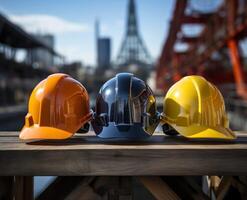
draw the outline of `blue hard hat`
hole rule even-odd
[[[157,111],[155,98],[152,91],[146,83],[132,74],[128,73],[119,73],[113,78],[106,82],[101,88],[97,97],[96,102],[95,111],[93,119],[91,123],[95,132],[99,137],[106,138],[126,138],[131,139],[145,138],[152,135],[156,128],[159,122],[159,115]]]

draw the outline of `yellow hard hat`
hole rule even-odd
[[[161,120],[163,124],[168,124],[180,134],[186,137],[191,138],[203,138],[222,139],[226,139],[230,140],[236,138],[235,134],[229,128],[229,122],[225,111],[225,107],[224,100],[219,90],[213,84],[209,82],[201,76],[188,76],[183,78],[172,86],[167,93],[164,99],[163,106],[162,120]]]

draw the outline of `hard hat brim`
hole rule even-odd
[[[65,139],[69,138],[74,134],[60,129],[49,127],[45,127],[33,126],[31,127],[23,127],[19,136],[20,139],[25,140],[45,139],[55,139],[53,140],[61,139]]]
[[[112,138],[125,139],[129,140],[130,139],[136,140],[137,139],[146,139],[150,137],[152,135],[144,131],[141,124],[137,124],[124,127],[121,127],[121,125],[115,125],[115,123],[111,122],[109,122],[108,126],[97,126],[97,124],[93,122],[92,121],[92,126],[97,136],[101,138],[106,138],[110,139]]]
[[[220,127],[209,127],[203,126],[193,125],[186,127],[182,126],[178,126],[173,124],[174,125],[171,125],[176,131],[185,137],[189,138],[208,139],[219,139],[228,140],[232,140],[236,139],[236,137],[235,133],[228,128]]]

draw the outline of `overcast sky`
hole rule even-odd
[[[20,25],[26,30],[33,33],[53,33],[56,37],[56,50],[60,53],[66,56],[68,61],[72,61],[79,60],[86,64],[95,65],[95,40],[94,26],[96,18],[100,19],[101,27],[101,36],[108,36],[112,38],[112,45],[113,51],[112,60],[115,59],[125,32],[125,23],[127,11],[127,0],[75,0],[71,1],[65,0],[44,0],[40,1],[34,0],[27,0],[23,1],[17,0],[0,0],[0,11],[12,20]],[[153,59],[155,59],[159,56],[166,34],[173,9],[174,0],[136,0],[137,12],[139,23],[140,33]]]

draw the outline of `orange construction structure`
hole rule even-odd
[[[170,85],[185,75],[198,74],[203,76],[217,85],[232,85],[236,86],[235,90],[240,98],[247,99],[247,93],[246,84],[247,72],[246,67],[244,70],[244,62],[242,52],[239,44],[247,35],[247,1],[241,0],[225,0],[216,8],[206,12],[202,10],[195,10],[192,5],[196,1],[182,0],[176,0],[175,7],[170,25],[170,29],[162,50],[160,57],[158,61],[156,70],[157,74],[156,84],[157,88],[166,91]],[[190,27],[195,26],[202,28],[198,35],[188,34],[184,32],[184,27]],[[186,46],[186,50],[177,50],[176,46],[182,45]],[[193,32],[192,28],[191,29],[191,33]]]

